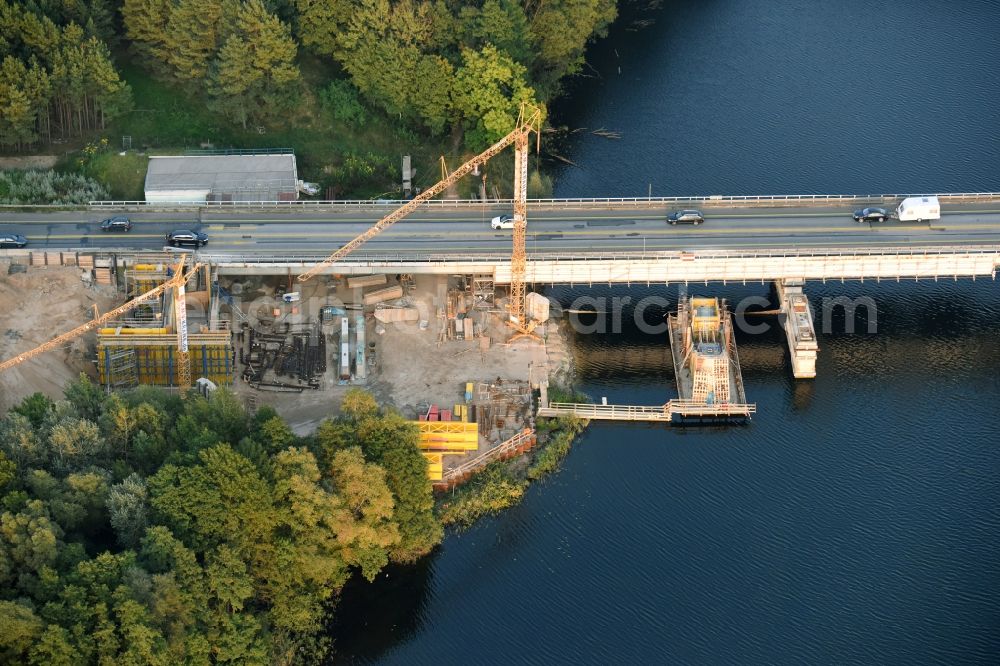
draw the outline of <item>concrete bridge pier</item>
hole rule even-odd
[[[812,309],[806,296],[802,291],[803,281],[785,279],[775,281],[781,309],[781,320],[785,330],[789,348],[793,374],[796,379],[805,378],[814,378],[816,374],[816,362],[818,347],[814,326]]]

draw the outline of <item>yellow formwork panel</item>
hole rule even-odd
[[[477,432],[477,425],[458,421],[415,421],[419,431],[421,434],[430,433],[460,433]]]
[[[443,454],[437,453],[422,453],[428,461],[428,479],[436,481],[442,479],[443,473]]]
[[[464,433],[422,433],[419,440],[421,443],[428,442],[478,442],[478,432],[466,432]]]
[[[478,449],[478,437],[474,439],[470,438],[462,439],[435,439],[429,440],[421,439],[418,446],[423,450],[436,450],[443,449],[461,451],[472,451]]]
[[[175,344],[128,345],[120,336],[99,336],[98,355],[98,373],[100,382],[104,385],[113,384],[114,378],[110,377],[112,354],[131,348],[135,353],[135,376],[139,385],[170,386],[177,386],[177,350]],[[196,344],[189,344],[189,359],[192,378],[204,377],[219,385],[230,385],[233,380],[235,365],[231,346],[227,344]]]
[[[474,451],[477,449],[469,449],[453,447],[439,446],[433,447],[435,448],[420,449],[420,453],[439,453],[448,456],[463,456],[470,451]]]
[[[167,335],[169,331],[166,327],[154,328],[141,328],[135,327],[129,328],[124,327],[120,328],[102,328],[97,332],[101,335],[107,335],[111,336],[118,335]]]

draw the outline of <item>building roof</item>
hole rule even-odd
[[[234,200],[276,200],[279,193],[297,192],[297,172],[294,154],[240,154],[228,155],[151,156],[145,182],[146,194],[160,192],[206,191],[218,195],[231,195]]]

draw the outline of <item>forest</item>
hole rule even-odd
[[[345,127],[359,126],[374,112],[424,137],[456,137],[467,150],[477,150],[511,130],[523,102],[542,108],[558,93],[564,77],[582,70],[587,42],[606,33],[617,12],[614,0],[473,0],[191,0],[0,0],[0,151],[37,151],[50,141],[91,135],[128,114],[150,111],[135,108],[132,89],[123,75],[123,67],[135,68],[241,129],[292,119],[313,127],[335,122]]]
[[[191,393],[186,399],[151,387],[108,395],[82,375],[56,401],[34,393],[0,419],[0,662],[46,665],[110,664],[311,663],[321,661],[332,648],[321,630],[341,588],[354,571],[371,581],[387,563],[409,563],[429,552],[443,537],[415,428],[394,412],[380,410],[370,394],[354,389],[343,400],[340,416],[325,421],[310,437],[297,437],[270,407],[249,412],[233,394],[221,388],[206,399]]]

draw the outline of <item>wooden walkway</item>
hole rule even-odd
[[[666,422],[676,421],[675,417],[716,418],[724,419],[738,417],[747,418],[756,411],[756,404],[710,404],[687,400],[671,400],[661,406],[611,405],[576,403],[551,403],[547,406],[538,408],[538,416],[546,417],[570,416],[591,420]]]
[[[496,460],[504,460],[521,454],[534,447],[536,440],[534,429],[526,428],[495,447],[455,467],[444,472],[441,481],[433,481],[433,487],[437,490],[443,490],[450,489],[464,482],[487,465]]]

